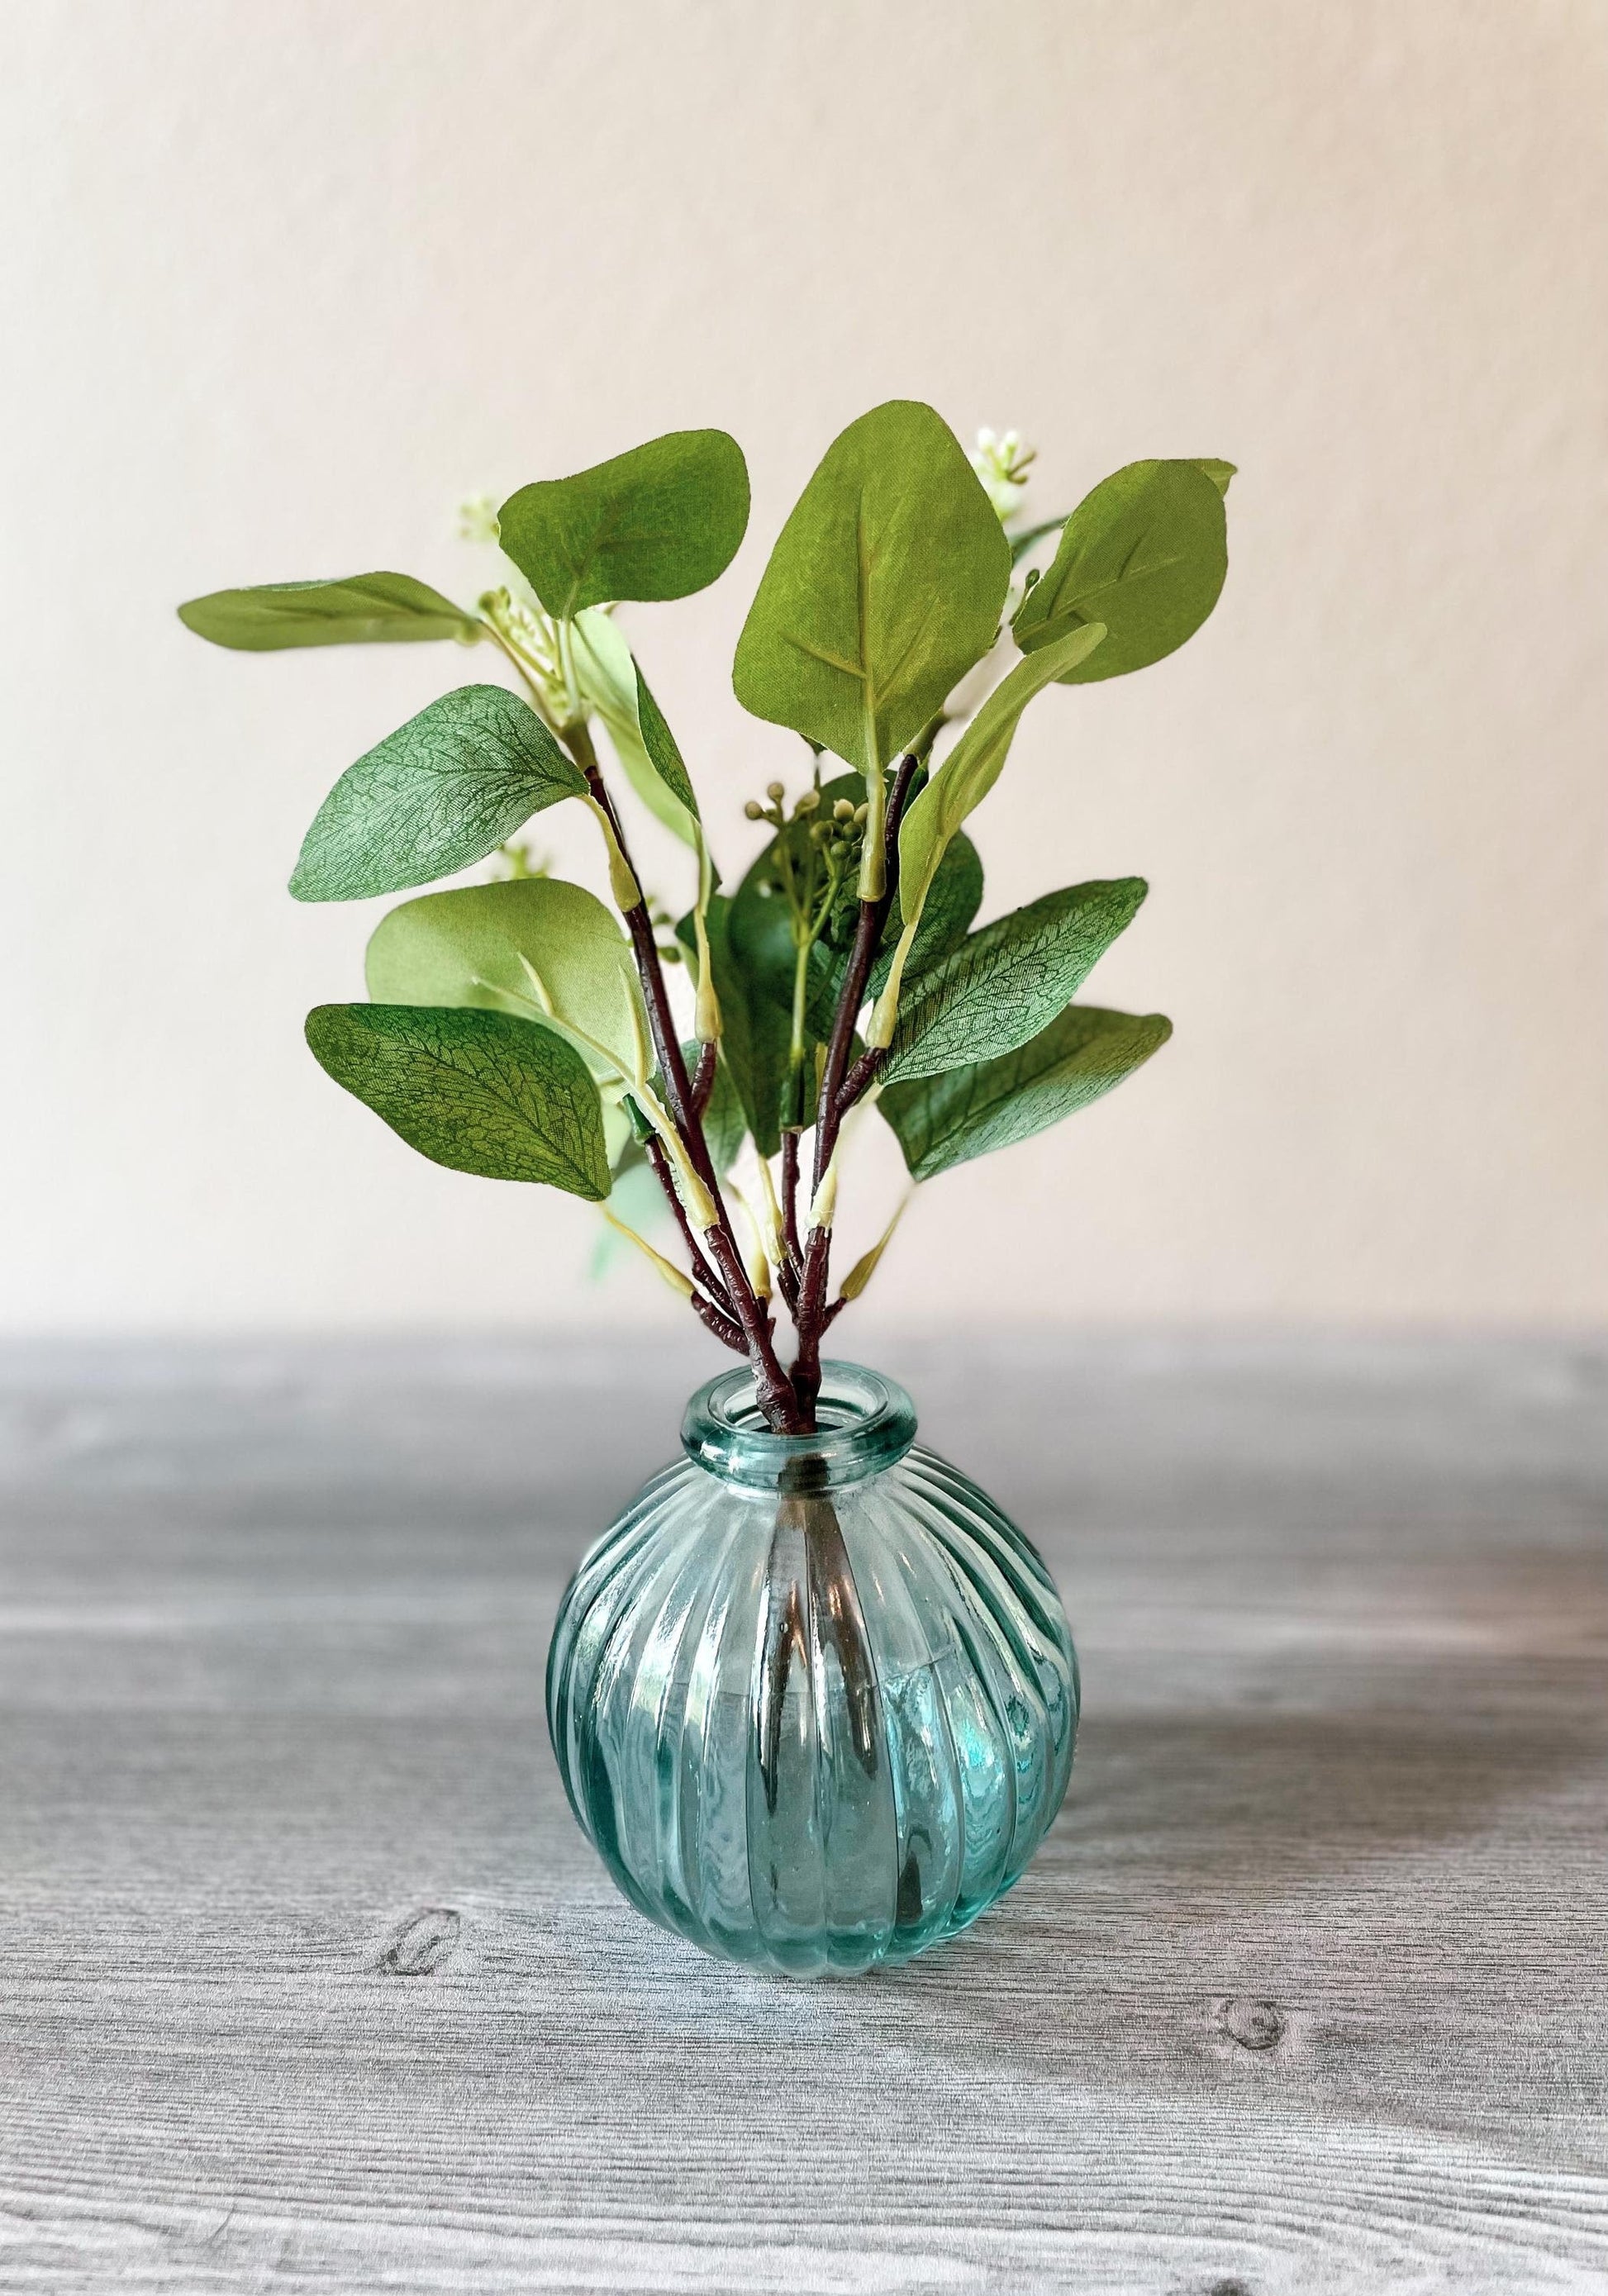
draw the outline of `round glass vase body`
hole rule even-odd
[[[731,1371],[694,1395],[683,1423],[684,1458],[652,1479],[584,1560],[562,1600],[546,1668],[549,1729],[572,1808],[623,1892],[646,1916],[714,1954],[799,1976],[857,1970],[913,1955],[964,1928],[1020,1877],[1061,1805],[1071,1767],[1079,1697],[1076,1660],[1062,1603],[1030,1541],[967,1479],[915,1440],[915,1414],[900,1388],[857,1366],[825,1365],[816,1435],[779,1438],[766,1428],[747,1370]]]

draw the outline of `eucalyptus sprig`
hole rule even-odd
[[[235,650],[442,640],[489,647],[519,681],[460,685],[367,751],[336,783],[307,833],[290,890],[307,902],[412,891],[491,858],[506,874],[413,898],[382,918],[367,948],[368,1003],[316,1007],[306,1034],[320,1065],[423,1154],[456,1170],[554,1185],[598,1204],[724,1343],[751,1361],[760,1406],[778,1432],[812,1431],[825,1331],[874,1276],[909,1196],[829,1297],[845,1119],[873,1105],[897,1137],[914,1189],[961,1162],[1035,1135],[1123,1081],[1167,1040],[1169,1022],[1074,1003],[1083,980],[1145,898],[1139,878],[1073,884],[974,930],[983,873],[965,825],[1002,774],[1024,710],[1043,691],[1139,669],[1181,646],[1212,610],[1227,573],[1225,498],[1234,466],[1208,458],[1136,463],[1102,482],[1064,519],[1020,520],[1032,451],[985,432],[971,459],[932,408],[898,400],[873,409],[834,439],[780,533],[737,644],[733,685],[749,712],[802,734],[813,754],[798,794],[775,779],[744,810],[766,840],[734,891],[723,890],[686,762],[611,609],[688,596],[724,573],[747,530],[750,482],[741,448],[720,430],[674,432],[570,478],[537,481],[470,520],[509,560],[507,579],[465,610],[414,578],[389,572],[216,592],[178,610],[198,635]],[[645,890],[595,737],[601,727],[630,795],[690,849],[693,905],[674,926]],[[542,809],[572,799],[595,821],[613,906],[531,864],[516,834]],[[683,1258],[660,1253],[623,1215],[650,1171],[676,1220]],[[693,994],[690,1035],[677,1020],[665,966],[684,954]],[[776,1349],[778,1296],[797,1334],[790,1365]],[[756,1168],[746,1193],[731,1173],[747,1143]]]

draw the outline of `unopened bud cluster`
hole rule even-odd
[[[751,799],[744,807],[745,818],[754,822],[767,821],[778,830],[786,828],[790,816],[785,809],[785,787],[780,781],[774,781],[767,785],[765,802]],[[821,791],[813,786],[805,791],[794,803],[791,816],[793,821],[806,820],[819,808]]]
[[[814,824],[809,832],[812,841],[822,847],[828,860],[841,869],[857,860],[869,809],[866,801],[856,805],[846,799],[838,799],[833,805],[830,815]]]

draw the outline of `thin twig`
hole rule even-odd
[[[845,1078],[838,1097],[837,1112],[840,1122],[869,1088],[891,1055],[888,1047],[872,1047],[864,1052],[849,1069]]]
[[[712,1041],[701,1046],[697,1063],[691,1083],[692,1106],[700,1121],[707,1111],[714,1088],[718,1049]]]
[[[817,1109],[813,1184],[818,1187],[833,1152],[847,1104],[843,1100],[843,1088],[856,1023],[885,923],[898,893],[898,830],[911,781],[919,766],[915,753],[907,753],[899,761],[889,797],[884,832],[885,889],[877,902],[861,902],[855,937],[839,996],[821,1082]]]
[[[718,1308],[729,1316],[734,1313],[734,1305],[722,1281],[704,1256],[675,1185],[668,1157],[657,1138],[646,1142],[645,1153],[672,1210],[690,1256],[694,1281],[701,1283]]]
[[[783,1218],[783,1244],[796,1278],[802,1258],[797,1218],[797,1201],[799,1177],[799,1133],[791,1130],[783,1133],[781,1144],[782,1205]]]
[[[816,1116],[813,1183],[817,1191],[834,1152],[842,1121],[865,1083],[853,1095],[847,1092],[849,1057],[857,1020],[885,924],[898,894],[898,827],[919,759],[908,752],[899,761],[889,797],[884,826],[885,888],[879,900],[861,903],[854,941],[840,992],[822,1076]],[[828,1309],[825,1298],[830,1266],[831,1228],[812,1226],[805,1243],[795,1323],[800,1341],[792,1371],[792,1383],[800,1403],[812,1416],[820,1378],[820,1340],[837,1310]],[[854,1065],[857,1081],[865,1063]]]
[[[792,1386],[775,1353],[770,1319],[750,1284],[709,1151],[671,1012],[656,940],[644,898],[624,912],[672,1116],[691,1161],[716,1209],[717,1225],[705,1232],[705,1243],[717,1266],[742,1332],[754,1370],[757,1397],[772,1425],[783,1433],[804,1431],[802,1414]],[[584,724],[565,728],[565,737],[586,777],[590,793],[607,819],[621,855],[640,889],[620,822],[603,777]]]
[[[742,1330],[700,1293],[693,1292],[690,1303],[701,1320],[716,1337],[734,1352],[745,1357],[748,1354],[748,1345]]]

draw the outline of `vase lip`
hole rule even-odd
[[[819,1492],[862,1482],[896,1464],[910,1448],[917,1431],[915,1407],[906,1390],[886,1376],[845,1361],[822,1363],[816,1432],[793,1436],[775,1434],[767,1424],[759,1407],[751,1368],[737,1367],[705,1383],[689,1400],[682,1427],[682,1445],[690,1461],[720,1480],[758,1491]]]

